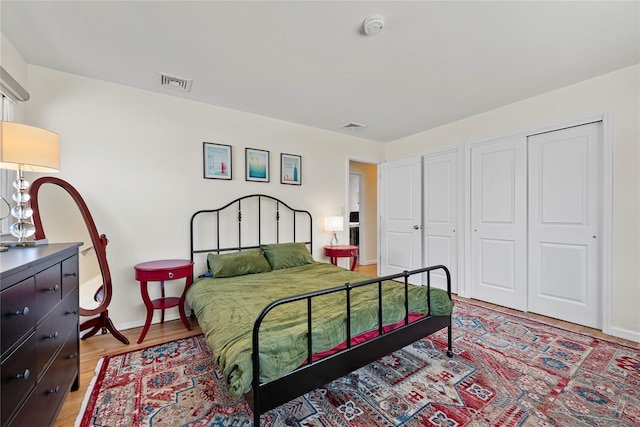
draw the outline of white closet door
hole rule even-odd
[[[438,265],[444,265],[449,269],[451,276],[452,289],[453,293],[458,293],[457,278],[457,256],[458,246],[457,242],[458,228],[458,158],[457,151],[424,157],[424,198],[425,202],[424,211],[424,266]],[[431,284],[442,289],[446,289],[446,275],[438,270],[431,274]],[[422,281],[426,283],[426,278]]]
[[[471,203],[471,296],[474,298],[525,311],[527,291],[527,248],[526,175],[527,165],[526,140],[523,136],[484,144],[471,148],[470,158],[471,164],[471,178],[470,183]]]
[[[421,186],[422,180],[421,159],[417,157],[384,163],[381,166],[381,198],[380,203],[381,209],[380,228],[380,274],[384,276],[420,268],[422,259],[421,246],[421,224],[422,194]],[[421,277],[412,277],[411,283],[421,284]]]
[[[529,203],[530,207],[529,228],[529,311],[596,328],[601,328],[600,298],[601,290],[599,283],[600,271],[600,252],[599,235],[602,173],[598,159],[602,152],[601,122],[584,125],[529,137]]]

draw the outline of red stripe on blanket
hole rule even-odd
[[[331,349],[313,354],[312,359],[314,362],[318,360],[336,353],[345,349],[346,349],[346,342],[344,342]],[[355,336],[351,340],[351,345],[357,345],[380,335],[377,329]],[[404,319],[396,323],[384,326],[383,327],[383,332],[386,333],[405,325]],[[409,313],[409,323],[414,322],[426,316],[418,313]]]

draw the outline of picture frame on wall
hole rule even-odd
[[[281,184],[297,185],[301,185],[301,178],[302,174],[301,163],[301,156],[291,154],[281,153]]]
[[[250,148],[245,148],[245,177],[246,181],[266,182],[270,182],[270,164],[269,160],[270,155],[269,151]]]
[[[203,156],[204,178],[211,179],[217,179],[232,180],[232,147],[229,145],[207,142],[203,142]]]

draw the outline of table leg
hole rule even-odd
[[[165,297],[165,290],[164,281],[162,281],[160,282],[161,286],[161,297],[163,301]],[[163,308],[161,311],[161,324],[164,324],[165,313],[165,309]]]
[[[141,281],[140,284],[142,297],[147,310],[147,313],[144,327],[138,340],[137,343],[141,344],[145,337],[150,327],[153,315],[154,307],[153,309],[153,304],[149,296],[147,286],[147,281]]]
[[[351,267],[350,270],[353,271],[354,271],[357,263],[358,256],[357,255],[352,257]]]
[[[336,265],[337,265],[337,257],[330,257],[330,260],[331,264]]]
[[[191,285],[193,280],[193,276],[188,276],[186,279],[185,287],[183,292],[180,298],[179,307],[179,313],[182,321],[185,327],[189,330],[191,330],[191,326],[187,318],[185,311],[185,304],[186,294]]]

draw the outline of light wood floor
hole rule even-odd
[[[142,344],[138,345],[137,340],[142,328],[138,328],[121,331],[129,340],[131,344],[127,345],[122,344],[110,335],[96,335],[80,343],[80,387],[78,391],[73,392],[68,395],[53,427],[68,427],[73,425],[81,406],[89,384],[94,375],[94,371],[98,361],[102,356],[116,354],[166,342],[177,339],[200,334],[201,332],[196,320],[191,320],[192,330],[188,331],[180,320],[168,321],[164,325],[156,324],[152,325]],[[531,313],[526,313],[474,300],[473,302],[504,312],[524,316],[552,324],[565,329],[581,332],[590,335],[615,341],[625,345],[640,349],[640,343],[608,336],[597,330]],[[357,266],[355,270],[372,276],[376,276],[378,266],[374,265]],[[459,297],[455,297],[461,300],[469,300]]]

